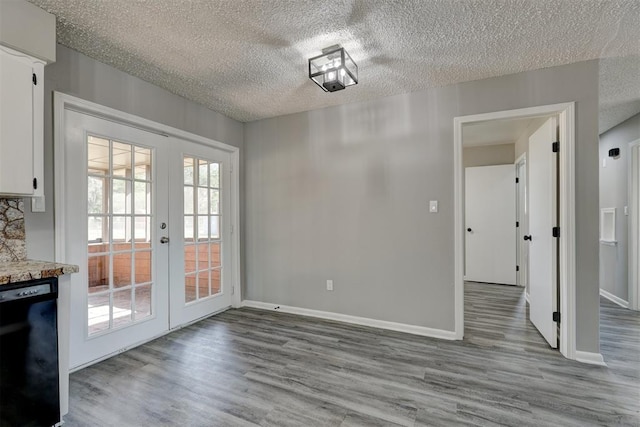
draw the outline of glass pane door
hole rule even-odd
[[[151,295],[154,290],[151,263],[153,256],[150,227],[153,215],[151,199],[152,180],[152,148],[126,143],[89,134],[87,138],[87,207],[88,211],[87,286],[88,336],[129,325],[147,318],[152,315]]]
[[[64,260],[80,266],[80,273],[71,276],[70,349],[70,368],[77,368],[159,336],[170,329],[212,314],[231,306],[232,285],[230,176],[230,154],[223,150],[145,131],[73,111],[65,110],[65,134],[62,167],[64,171],[63,194],[58,195],[64,202]]]
[[[168,277],[168,245],[160,244],[160,238],[168,233],[168,198],[167,141],[165,137],[73,111],[65,111],[64,185],[65,251],[67,261],[80,266],[80,273],[71,276],[71,304],[70,367],[75,368],[130,347],[167,331],[169,326]]]
[[[184,195],[183,200],[184,214],[183,218],[184,226],[184,264],[185,302],[189,303],[216,295],[221,292],[221,255],[222,237],[220,231],[221,218],[220,203],[220,163],[189,156],[184,156]]]
[[[171,328],[175,327],[223,309],[231,305],[231,291],[226,284],[229,280],[230,270],[228,266],[230,262],[230,228],[229,213],[230,159],[229,154],[223,151],[184,141],[176,141],[177,152],[171,157],[177,159],[172,164],[173,171],[171,185],[181,197],[180,203],[171,206],[171,213],[180,218],[182,225],[181,229],[173,228],[171,241],[177,243],[171,246],[170,251],[172,261],[183,268],[173,269],[171,275]],[[176,260],[182,261],[179,265]]]

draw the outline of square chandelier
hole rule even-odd
[[[309,59],[309,78],[311,79],[326,92],[333,92],[345,89],[348,86],[354,85],[358,83],[358,67],[344,48],[337,46],[333,46],[328,48],[323,49],[323,54]]]

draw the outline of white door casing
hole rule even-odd
[[[576,194],[575,182],[576,176],[575,156],[576,136],[576,110],[575,102],[545,105],[455,117],[453,121],[454,213],[454,298],[455,312],[454,321],[456,339],[463,339],[464,335],[464,239],[466,231],[464,225],[464,180],[462,136],[464,126],[474,123],[515,118],[534,118],[555,115],[559,118],[559,192],[561,196],[559,200],[559,224],[561,231],[559,242],[559,287],[560,295],[559,304],[562,315],[560,326],[560,352],[566,358],[576,360],[578,356],[576,349],[576,226],[575,220]]]
[[[558,303],[557,299],[558,285],[558,239],[552,235],[553,228],[558,226],[557,217],[557,178],[558,174],[557,165],[558,160],[557,155],[552,149],[552,143],[557,141],[557,118],[551,117],[529,137],[529,199],[530,203],[529,216],[529,286],[530,320],[553,349],[557,347],[557,325],[553,318],[553,313],[557,311]]]
[[[465,168],[465,216],[466,238],[465,242],[466,258],[465,280],[512,285],[516,285],[516,259],[515,252],[516,232],[515,169],[513,164],[492,166],[472,167]]]

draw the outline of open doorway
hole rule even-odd
[[[600,223],[599,245],[600,337],[600,351],[608,366],[623,366],[631,372],[637,372],[640,364],[640,81],[637,76],[640,65],[640,55],[611,56],[599,61],[599,160],[598,164]]]
[[[600,322],[601,352],[607,364],[612,365],[633,367],[638,365],[638,348],[640,341],[640,206],[640,113],[603,132],[600,136],[600,163],[599,167],[600,195]]]
[[[497,164],[470,165],[478,159],[483,158],[479,151],[497,150],[496,146],[513,146],[508,148],[502,147],[503,151],[511,150],[510,162],[503,161],[505,191],[510,192],[503,205],[511,204],[509,217],[501,220],[509,225],[503,229],[508,238],[502,239],[510,248],[510,255],[502,257],[511,264],[512,284],[521,286],[520,292],[524,300],[524,287],[529,283],[532,302],[530,316],[533,323],[551,347],[559,347],[564,357],[575,358],[574,314],[575,294],[574,222],[573,131],[574,104],[569,103],[454,118],[454,166],[456,170],[455,200],[456,210],[456,333],[461,339],[464,333],[464,281],[467,276],[467,236],[472,234],[474,228],[466,224],[466,186],[469,182],[466,177],[465,168],[482,167],[500,169]],[[518,249],[518,235],[529,244],[527,276],[523,281],[518,266],[526,252]],[[516,192],[516,165],[524,175],[526,187],[521,194]],[[518,231],[516,226],[526,214],[527,219],[523,228],[527,232]],[[499,134],[509,130],[516,135],[506,140]],[[486,199],[483,204],[490,205],[493,201]],[[510,178],[512,183],[510,187],[505,184]],[[518,211],[520,197],[522,212]],[[532,203],[536,205],[536,210],[531,210]],[[497,252],[487,247],[487,252]],[[557,180],[551,178],[557,175]]]
[[[558,348],[557,321],[546,318],[546,312],[558,313],[557,258],[557,239],[547,233],[557,225],[557,155],[554,144],[557,140],[557,114],[538,117],[499,119],[463,125],[463,159],[465,179],[465,295],[468,299],[495,300],[496,309],[504,310],[503,317],[514,316],[522,323],[521,328],[529,328],[533,337],[536,328],[551,348]],[[533,180],[529,181],[525,158],[533,157],[531,172]],[[501,290],[488,284],[519,286],[519,289]],[[523,287],[532,276],[533,292]],[[545,341],[531,337],[540,346]],[[533,190],[529,201],[529,182]],[[482,312],[475,311],[475,317],[482,316]],[[530,260],[533,267],[530,273],[528,267]],[[503,295],[512,295],[506,301]]]

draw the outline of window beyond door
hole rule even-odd
[[[183,202],[184,224],[184,247],[185,303],[190,303],[210,297],[221,293],[221,277],[222,273],[221,254],[222,239],[221,228],[221,193],[220,178],[222,165],[217,162],[213,162],[190,156],[184,156],[184,197]]]
[[[152,316],[152,294],[153,290],[151,230],[152,214],[152,152],[150,148],[90,135],[87,139],[88,271],[88,297],[87,301],[88,319],[88,335],[123,327]]]

